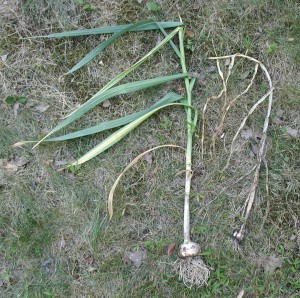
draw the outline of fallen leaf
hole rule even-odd
[[[4,168],[9,172],[16,172],[18,169],[18,167],[9,163],[5,165]]]
[[[173,255],[175,250],[176,244],[177,243],[173,242],[168,244],[167,253],[169,255]]]
[[[283,117],[284,114],[284,110],[280,109],[279,108],[276,112],[276,116],[281,117]]]
[[[43,262],[42,266],[44,270],[48,273],[54,273],[55,271],[53,267],[54,267],[54,259],[50,258],[48,259],[47,260]]]
[[[194,36],[194,35],[193,31],[189,30],[186,30],[185,33],[186,38],[190,38]]]
[[[290,127],[286,127],[286,133],[290,136],[296,138],[298,137],[298,129],[294,129]]]
[[[253,130],[251,129],[244,129],[246,130],[242,130],[241,133],[241,137],[246,140],[248,140],[253,137]]]
[[[91,273],[97,270],[97,269],[91,266],[89,266],[87,270],[90,274]]]
[[[15,103],[13,107],[14,117],[16,118],[18,114],[18,110],[19,110],[20,105],[17,101],[17,103]]]
[[[82,262],[88,265],[92,265],[94,261],[93,257],[90,255],[86,257],[85,257]]]
[[[65,177],[72,180],[76,179],[76,176],[72,173],[66,172],[64,175]]]
[[[7,60],[8,54],[3,55],[1,56],[1,60],[4,62]]]
[[[281,267],[282,266],[282,262],[280,258],[275,256],[276,255],[270,255],[272,256],[265,257],[264,263],[263,268],[264,266],[264,272],[267,273],[271,273],[275,271],[276,269]]]
[[[30,162],[30,160],[26,158],[22,158],[23,157],[19,158],[16,158],[12,161],[9,163],[17,167],[22,167],[26,165],[26,164]]]
[[[50,106],[46,104],[42,104],[37,106],[36,105],[35,110],[41,113],[44,113],[49,107]]]
[[[152,155],[150,153],[146,153],[143,157],[143,161],[144,159],[150,166],[152,163]]]
[[[282,260],[274,254],[270,256],[263,256],[259,258],[258,257],[257,264],[263,268],[265,274],[268,274],[274,272],[274,271],[282,266]]]
[[[138,266],[139,268],[145,259],[146,259],[147,255],[146,251],[144,250],[137,250],[139,251],[129,252],[125,252],[123,260],[127,263],[132,265],[138,268]]]
[[[44,164],[49,165],[53,163],[53,159],[49,159],[44,161],[43,160]],[[14,146],[17,145],[16,143]]]
[[[53,165],[54,167],[58,168],[59,167],[67,164],[67,161],[65,160],[54,160]]]
[[[60,248],[65,248],[66,244],[66,240],[65,242],[64,238],[61,239],[59,244]]]
[[[76,280],[80,279],[80,275],[78,274],[73,274],[73,278]]]
[[[231,60],[232,59],[228,58],[226,59],[225,60],[225,65],[228,66],[230,64]]]
[[[102,106],[105,108],[107,108],[111,106],[111,104],[109,100],[107,100],[103,102]]]
[[[207,67],[203,70],[208,73],[215,72],[216,71],[216,67],[214,66],[211,66]]]
[[[243,80],[247,78],[249,76],[250,72],[251,71],[246,71],[240,75],[240,79]]]
[[[2,162],[3,168],[7,170],[9,172],[15,172],[17,171],[28,163],[29,163],[30,160],[29,159],[21,158],[17,158],[9,162],[6,160],[5,160]]]

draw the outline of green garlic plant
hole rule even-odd
[[[134,24],[73,31],[52,34],[45,36],[35,36],[29,38],[50,38],[73,37],[85,35],[104,34],[113,34],[107,39],[101,43],[81,60],[69,71],[65,75],[71,74],[85,65],[112,43],[124,34],[131,32],[151,30],[159,30],[166,37],[142,58],[109,82],[98,92],[55,127],[44,137],[39,141],[23,141],[16,144],[16,146],[28,143],[35,143],[34,148],[43,142],[48,142],[63,141],[98,133],[112,128],[121,127],[92,149],[70,165],[77,166],[86,162],[108,149],[122,139],[143,122],[156,112],[168,107],[177,105],[181,106],[185,109],[186,117],[187,140],[185,153],[186,155],[186,170],[184,205],[184,221],[183,228],[184,240],[178,251],[180,259],[175,263],[180,277],[186,285],[193,285],[200,286],[206,283],[209,276],[209,270],[198,255],[200,248],[199,244],[192,241],[190,235],[190,209],[189,204],[192,173],[192,149],[193,135],[197,121],[197,111],[192,105],[192,92],[196,79],[193,75],[188,73],[186,62],[184,47],[184,38],[185,30],[182,22],[158,22],[151,20],[145,20]],[[104,101],[119,95],[131,93],[166,83],[170,81],[183,79],[185,86],[185,96],[172,92],[167,94],[152,106],[142,111],[114,120],[101,123],[97,125],[74,132],[63,135],[50,138],[53,134],[61,130]],[[167,76],[159,77],[117,85],[120,81],[133,71],[139,67],[158,51],[168,42],[180,60],[182,72]],[[113,192],[110,193],[109,200],[109,213],[111,218],[113,212],[112,205]],[[179,48],[172,41],[178,34]],[[171,33],[167,34],[165,28],[175,28]],[[151,150],[166,146],[164,145],[149,150]],[[117,180],[118,183],[122,173]],[[172,145],[174,148],[179,146]]]

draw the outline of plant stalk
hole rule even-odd
[[[184,208],[184,223],[183,227],[184,233],[184,243],[186,244],[191,242],[190,235],[190,208],[189,204],[190,196],[191,183],[192,173],[192,138],[193,134],[192,108],[190,107],[186,107],[187,136],[186,159],[186,178],[185,185]],[[184,30],[182,27],[179,33],[179,38],[180,52],[181,54],[180,59],[183,72],[187,73],[187,71],[183,41],[184,37]],[[185,80],[185,84],[187,99],[187,105],[192,107],[192,91],[190,87],[190,80],[187,76],[184,80]]]

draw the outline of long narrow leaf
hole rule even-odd
[[[112,87],[125,77],[130,73],[141,65],[154,54],[169,41],[173,38],[180,29],[180,27],[178,27],[174,30],[168,35],[157,45],[143,57],[142,58],[127,69],[118,75],[107,84],[97,93],[92,97],[94,97],[98,95],[105,90],[106,90]]]
[[[138,61],[128,68],[114,78],[103,87],[94,95],[93,94],[92,98],[97,97],[101,93],[106,90],[112,87],[137,68],[150,58],[152,56],[162,47],[169,41],[173,38],[180,29],[180,27],[178,27],[174,30],[168,35],[157,45],[143,57]],[[75,112],[73,112],[67,116],[65,117],[67,117],[73,113]]]
[[[169,42],[174,51],[179,58],[180,60],[181,54],[179,50],[172,40],[169,41]],[[166,31],[164,29],[160,24],[161,23],[157,22],[156,23],[158,27],[165,37],[169,36],[168,35]]]
[[[126,28],[129,25],[120,25],[116,26],[102,27],[89,29],[79,30],[69,31],[58,33],[48,34],[50,35],[37,36],[27,37],[28,39],[43,38],[50,38],[71,37],[87,35],[106,34],[111,34],[119,32]],[[178,27],[183,25],[183,23],[179,22],[156,22],[154,21],[148,24],[140,25],[139,27],[131,29],[130,32],[145,31],[154,30],[158,29],[157,23],[158,24],[163,28],[165,29]]]
[[[174,80],[182,78],[187,76],[189,74],[182,73],[178,74],[150,79],[142,81],[137,81],[120,85],[109,89],[97,96],[92,98],[85,103],[81,106],[73,113],[69,117],[64,120],[53,129],[41,140],[33,147],[35,147],[51,135],[56,132],[68,125],[80,117],[88,111],[93,108],[98,104],[106,100],[119,95],[130,93],[152,87]]]
[[[45,140],[49,142],[58,141],[62,141],[72,139],[89,135],[101,132],[110,129],[125,125],[152,111],[157,108],[162,106],[182,99],[182,96],[172,92],[162,98],[152,106],[144,110],[118,119],[100,123],[100,124],[78,131],[61,136],[52,138]]]
[[[130,25],[126,26],[124,29],[116,33],[100,44],[90,52],[81,60],[70,70],[66,73],[66,75],[74,72],[82,67],[92,60],[93,58],[99,54],[108,46],[124,34],[142,25],[147,24],[153,22],[150,20],[145,20],[147,21],[143,21]]]
[[[88,161],[106,150],[121,140],[144,121],[150,117],[151,115],[164,108],[175,105],[183,106],[187,106],[186,105],[179,103],[170,103],[172,104],[167,104],[157,108],[151,111],[132,122],[123,127],[111,135],[95,147],[89,151],[71,165],[79,165],[84,163]],[[188,107],[193,108],[193,107],[188,106]]]

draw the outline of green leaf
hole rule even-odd
[[[48,34],[50,35],[37,36],[27,37],[28,39],[41,38],[50,38],[73,37],[86,35],[107,34],[111,34],[119,32],[129,26],[127,25],[117,25],[119,26],[102,27],[89,29],[79,30],[69,31],[58,33]],[[141,25],[137,27],[130,30],[129,32],[147,31],[152,30],[157,30],[158,28],[157,24],[158,24],[163,28],[165,29],[178,27],[179,26],[183,26],[183,23],[179,22],[157,22],[153,21],[150,23]]]
[[[179,50],[172,40],[169,40],[169,42],[174,51],[179,58],[180,60],[181,54]],[[161,23],[157,22],[156,23],[158,27],[165,37],[169,36],[168,35],[166,31],[164,29],[160,24]]]
[[[81,8],[84,10],[91,11],[95,11],[96,9],[96,7],[90,4],[86,4]]]
[[[155,2],[148,2],[146,5],[149,10],[153,12],[159,12],[160,10],[160,6]]]
[[[182,96],[172,92],[169,93],[152,106],[142,111],[123,117],[118,119],[105,122],[99,124],[76,132],[57,137],[44,140],[49,142],[56,141],[62,141],[76,138],[101,132],[110,129],[125,125],[135,120],[149,112],[153,111],[153,110],[166,104],[174,102],[182,99]]]
[[[18,96],[17,99],[18,102],[22,104],[24,104],[28,101],[27,100],[26,96]]]
[[[144,63],[146,61],[162,47],[169,41],[173,38],[176,33],[180,30],[180,27],[178,27],[174,30],[168,35],[157,45],[143,57],[138,61],[127,69],[118,75],[107,84],[97,93],[92,97],[94,97],[101,93],[102,92],[112,87],[134,70]]]
[[[147,24],[153,21],[145,20],[147,21],[142,21],[128,26],[122,30],[116,33],[103,42],[101,43],[89,53],[81,60],[70,70],[66,73],[66,75],[72,73],[85,65],[89,62],[96,56],[101,53],[104,49],[117,39],[124,34],[137,27],[143,24]]]
[[[7,96],[5,100],[6,104],[10,105],[14,105],[15,103],[15,98],[12,96]]]
[[[278,46],[274,41],[273,43],[269,45],[269,46],[266,50],[267,54],[272,54],[278,47]]]
[[[45,139],[54,133],[58,131],[71,123],[80,117],[88,111],[93,108],[98,104],[106,100],[119,95],[130,93],[152,87],[174,80],[182,78],[187,76],[189,74],[183,73],[151,79],[141,81],[137,81],[121,85],[108,89],[94,97],[93,97],[77,109],[74,113],[70,114],[68,118],[67,118],[59,124],[41,140],[33,147],[35,147]]]
[[[175,105],[183,106],[185,104],[177,103],[170,103],[157,108],[140,117],[134,121],[128,124],[112,134],[107,138],[91,150],[89,151],[71,165],[79,165],[84,163],[88,161],[106,150],[121,140],[144,121],[150,117],[151,115],[164,108]],[[193,107],[188,106],[192,109]]]

